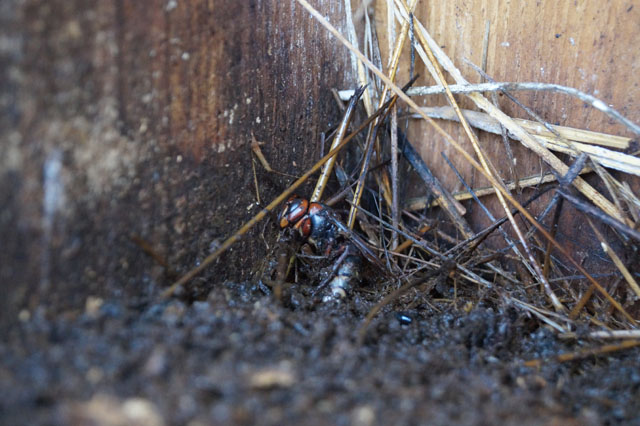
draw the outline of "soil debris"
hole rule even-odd
[[[139,424],[201,424],[412,424],[424,420],[435,425],[456,424],[632,424],[640,414],[638,348],[605,357],[597,357],[566,363],[548,363],[534,369],[523,367],[523,361],[570,351],[574,346],[513,308],[486,301],[467,313],[448,303],[422,304],[402,310],[391,304],[374,321],[363,346],[356,345],[358,327],[375,301],[359,291],[338,307],[312,304],[285,307],[265,295],[253,283],[219,283],[206,300],[188,304],[178,300],[156,303],[146,300],[117,301],[105,299],[95,312],[72,314],[39,308],[8,332],[0,345],[0,378],[0,424]],[[398,314],[412,321],[398,320]]]

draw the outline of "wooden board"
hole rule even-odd
[[[640,10],[630,1],[598,2],[454,1],[430,2],[419,1],[415,15],[470,82],[479,83],[482,79],[463,59],[481,65],[485,29],[488,22],[490,28],[487,53],[487,73],[497,81],[554,83],[572,87],[597,97],[636,123],[640,122],[640,108],[636,101],[640,95],[640,52],[637,48],[637,41],[640,36]],[[635,136],[624,127],[600,112],[569,96],[547,92],[518,92],[515,97],[550,123],[624,136]],[[412,141],[436,176],[453,192],[464,188],[439,153],[444,152],[469,183],[476,187],[487,186],[487,181],[478,173],[425,122],[411,122],[409,133]],[[584,219],[569,207],[562,216],[560,238],[580,260],[602,267],[606,257]],[[494,165],[506,180],[511,179],[507,157],[501,138],[479,131],[480,142]],[[517,161],[516,174],[521,177],[535,175],[549,170],[539,157],[518,143],[512,141],[511,146]],[[386,1],[376,1],[375,5],[378,31],[384,59],[388,58],[388,42],[385,38],[387,23]],[[472,147],[459,124],[439,120],[442,126],[471,153]],[[501,94],[499,104],[505,113],[514,117],[531,118],[520,108]],[[472,207],[468,217],[476,231],[490,223],[480,208]],[[416,72],[424,76],[417,84],[436,85],[416,54]],[[428,106],[444,106],[449,104],[443,95],[420,99],[419,103]],[[407,47],[402,58],[399,82],[408,79],[409,51]],[[613,174],[629,183],[637,194],[640,189],[640,180],[633,175]],[[494,197],[487,197],[487,204],[497,217],[503,216],[502,210]],[[478,109],[471,101],[460,95],[455,97],[463,108]],[[606,188],[592,177],[587,179],[609,198]],[[549,199],[545,198],[532,209],[537,213]],[[414,187],[414,196],[425,191]],[[527,198],[526,194],[518,197],[522,202]],[[569,165],[571,160],[560,155]],[[400,27],[396,21],[396,33]]]
[[[338,120],[340,115],[329,89],[349,84],[341,60],[335,60],[343,51],[295,2],[219,0],[169,1],[47,1],[8,2],[4,15],[1,88],[4,96],[0,152],[0,200],[2,204],[0,271],[4,319],[15,320],[18,309],[31,309],[45,301],[82,310],[87,296],[139,296],[169,283],[162,270],[131,241],[131,234],[144,238],[179,271],[190,269],[259,209],[256,198],[250,146],[252,132],[263,143],[262,149],[274,169],[297,176],[319,158],[319,133]],[[244,279],[255,260],[262,256],[272,228],[258,227],[202,276],[219,279]],[[256,169],[262,203],[269,201],[291,182],[291,178],[268,174],[259,164]],[[322,1],[317,6],[340,27],[345,15],[340,2]]]

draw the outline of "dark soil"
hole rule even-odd
[[[0,344],[0,424],[192,424],[383,424],[524,424],[559,425],[640,424],[640,373],[637,348],[609,356],[564,363],[548,362],[538,369],[522,367],[523,360],[545,358],[601,343],[585,341],[565,341],[514,308],[487,301],[475,305],[468,313],[448,302],[417,303],[415,308],[407,311],[383,310],[372,324],[363,345],[356,344],[360,325],[377,298],[361,289],[342,305],[311,304],[302,290],[294,290],[285,307],[251,284],[219,283],[205,301],[89,300],[84,311],[53,312],[43,306],[30,313],[22,312],[20,322],[7,331]]]

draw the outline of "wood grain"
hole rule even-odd
[[[481,65],[483,36],[486,22],[490,23],[488,50],[487,73],[498,81],[531,81],[562,84],[592,94],[613,106],[634,122],[640,122],[640,109],[635,101],[640,93],[639,81],[635,76],[640,69],[640,52],[634,46],[640,31],[640,11],[629,2],[536,2],[492,1],[419,2],[415,15],[470,82],[481,82],[479,76],[464,62],[464,58]],[[635,136],[600,112],[564,95],[549,93],[519,93],[515,96],[550,123],[623,136]],[[440,152],[445,152],[468,182],[479,188],[487,183],[432,130],[428,124],[412,122],[409,134],[425,162],[452,192],[462,188],[455,175],[441,158]],[[571,209],[563,216],[561,224],[562,239],[578,257],[594,263],[600,250],[592,234]],[[479,131],[481,144],[503,178],[511,180],[506,154],[500,138]],[[511,143],[517,162],[516,172],[520,178],[549,170],[537,155],[518,143]],[[504,97],[499,96],[500,107],[512,117],[529,118],[524,111]],[[472,149],[460,125],[440,122],[456,140],[463,142],[470,153]],[[386,28],[386,1],[376,3],[377,28]],[[489,223],[480,209],[472,209],[471,222],[476,230]],[[445,96],[439,95],[420,99],[424,106],[448,106]],[[616,174],[638,191],[640,182],[635,176]],[[407,49],[399,79],[408,78],[409,54]],[[461,107],[475,109],[475,105],[463,96],[455,95]],[[591,176],[588,181],[608,196],[605,188]],[[387,41],[380,40],[384,62],[388,56]],[[500,213],[501,209],[494,200],[487,200],[491,210]],[[416,72],[429,76],[424,66],[416,62]],[[433,79],[426,78],[417,84],[434,85]],[[547,200],[542,199],[532,210],[538,211]]]
[[[3,15],[2,40],[10,40],[0,50],[3,102],[0,123],[0,201],[4,202],[0,228],[4,241],[0,259],[3,320],[15,321],[20,308],[31,310],[46,301],[49,306],[83,310],[86,297],[139,297],[168,283],[161,270],[129,237],[133,234],[144,239],[178,271],[188,270],[258,210],[252,172],[251,135],[265,144],[260,147],[274,169],[297,176],[320,157],[320,135],[341,117],[329,89],[350,85],[349,71],[339,46],[293,2],[216,0],[166,1],[9,0]],[[205,274],[194,290],[196,295],[206,293],[208,276],[217,280],[246,278],[255,260],[262,256],[273,228],[257,228]],[[262,200],[270,200],[293,179],[265,172],[258,164],[257,174]],[[345,14],[341,2],[319,1],[318,8],[342,29]]]

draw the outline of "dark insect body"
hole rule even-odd
[[[330,217],[331,212],[329,207],[319,203],[309,201],[303,198],[293,196],[285,203],[284,207],[279,216],[279,222],[282,229],[289,227],[299,230],[300,236],[312,244],[318,253],[327,256],[331,254],[338,246],[337,238],[338,234],[338,230],[334,222]]]
[[[384,269],[381,262],[359,237],[340,222],[331,208],[323,204],[309,201],[297,196],[292,196],[285,204],[279,216],[279,223],[281,228],[292,228],[298,230],[300,236],[312,245],[317,253],[324,256],[339,255],[334,271],[334,275],[329,282],[330,296],[325,297],[325,300],[338,300],[344,298],[354,285],[360,281],[360,276],[362,261],[360,254]]]

